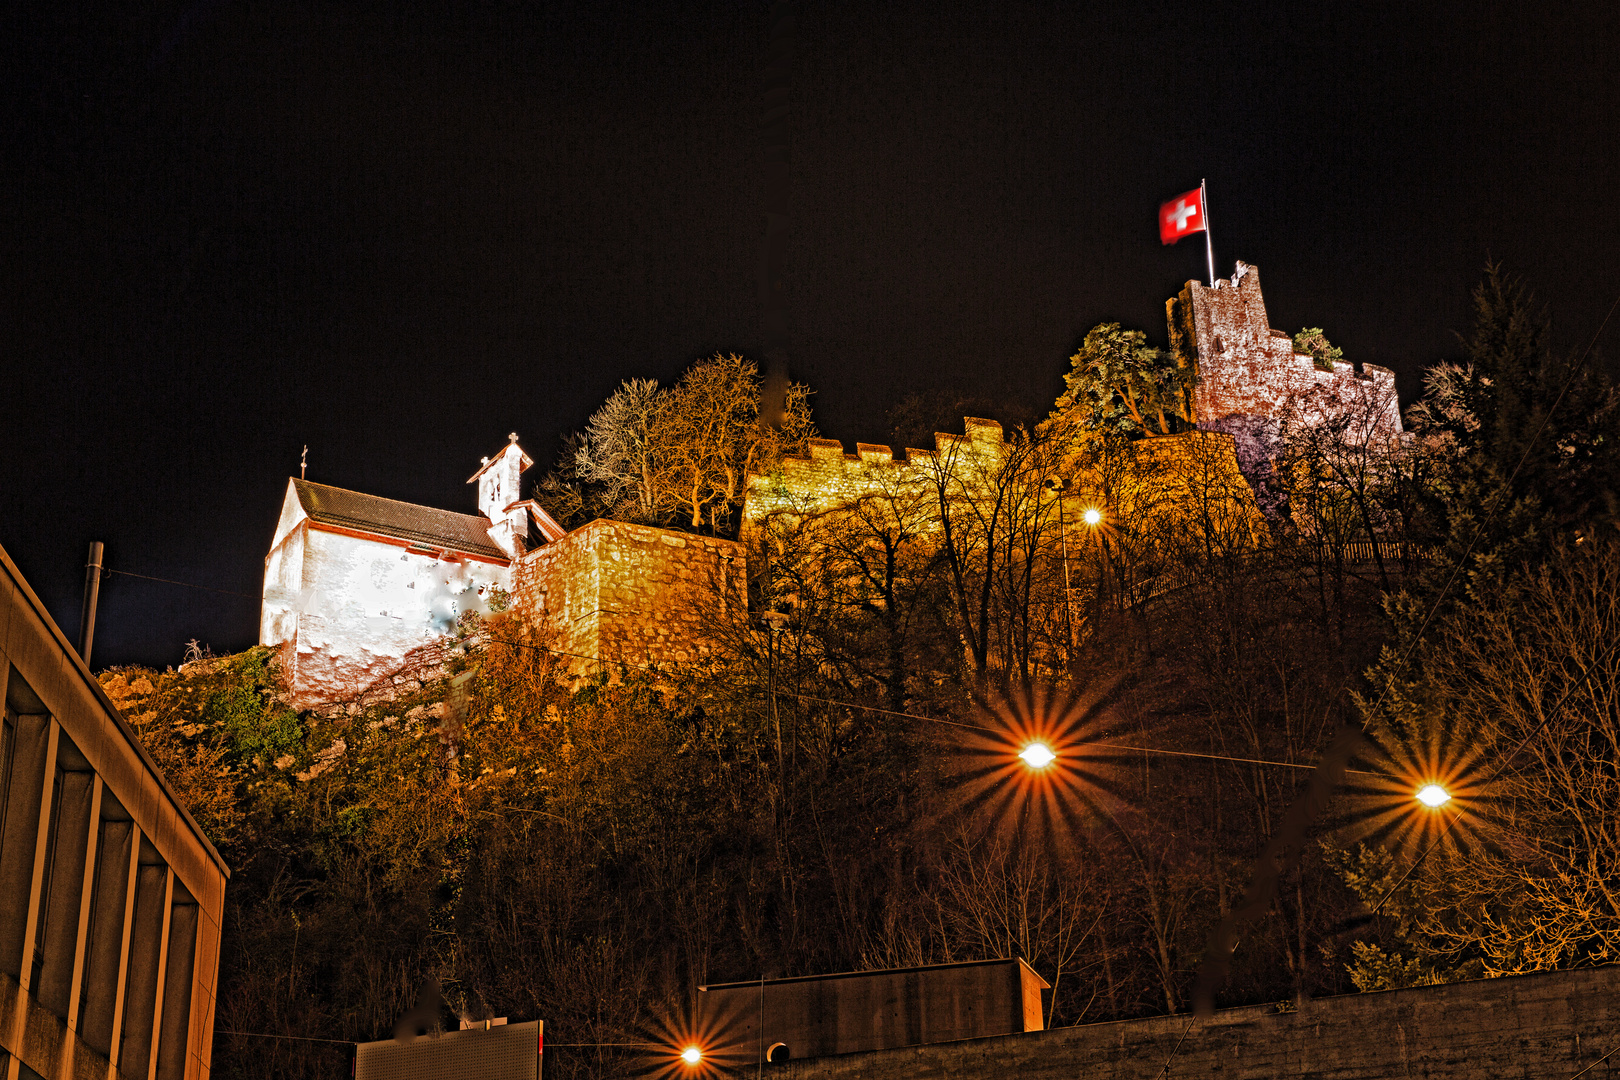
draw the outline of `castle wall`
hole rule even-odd
[[[1073,467],[1079,512],[1071,503],[1069,512],[1077,518],[1089,504],[1099,506],[1113,525],[1114,544],[1129,544],[1134,536],[1147,545],[1166,542],[1164,525],[1175,526],[1200,537],[1207,546],[1227,550],[1248,550],[1264,542],[1267,532],[1266,522],[1240,466],[1234,436],[1224,432],[1199,430],[1090,449],[1085,466]]]
[[[1005,439],[1001,423],[979,418],[964,418],[965,434],[936,433],[935,450],[907,449],[903,459],[896,460],[892,447],[856,442],[856,454],[845,453],[841,441],[826,439],[808,439],[808,455],[785,457],[772,475],[750,477],[744,512],[745,530],[773,513],[812,514],[848,504],[864,496],[924,481],[939,467],[957,465],[970,454],[978,465],[993,465],[1004,451]]]
[[[710,653],[717,629],[746,620],[745,548],[737,542],[599,518],[522,557],[513,567],[513,608],[526,616],[548,646],[566,654],[575,671],[590,671],[603,664],[676,666],[700,661]]]

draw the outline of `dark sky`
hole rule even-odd
[[[103,589],[96,664],[176,662],[190,637],[225,652],[253,643],[264,557],[286,481],[307,442],[313,480],[472,513],[468,475],[515,430],[542,463],[624,377],[673,378],[689,361],[722,349],[757,355],[763,341],[756,277],[765,197],[760,130],[770,23],[765,5],[224,1],[12,4],[4,32],[0,220],[0,540],[73,636],[88,540],[105,541],[109,566],[251,595],[240,598],[115,577]],[[834,4],[798,3],[791,96],[791,233],[785,257],[793,376],[810,383],[824,435],[881,442],[884,409],[911,388],[950,385],[1042,407],[1056,395],[1067,357],[1091,324],[1118,319],[1163,340],[1163,300],[1205,269],[1201,243],[1159,246],[1156,204],[1208,177],[1218,273],[1240,258],[1261,267],[1274,327],[1322,326],[1350,357],[1396,368],[1407,397],[1468,321],[1467,294],[1488,254],[1525,276],[1552,308],[1564,347],[1590,336],[1620,287],[1620,4]]]

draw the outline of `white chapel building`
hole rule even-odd
[[[530,550],[559,539],[566,533],[540,506],[519,497],[521,474],[534,464],[512,434],[507,445],[467,481],[477,484],[477,514],[462,514],[365,494],[291,477],[266,563],[259,644],[279,647],[296,705],[346,700],[409,669],[413,657],[430,651],[467,611],[485,611],[494,590],[512,590],[512,563]]]

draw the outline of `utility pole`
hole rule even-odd
[[[89,547],[82,607],[79,640],[79,652],[87,669],[90,663],[103,558],[103,542],[91,542]]]

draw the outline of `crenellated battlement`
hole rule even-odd
[[[963,434],[935,433],[935,449],[906,448],[899,456],[890,445],[856,442],[854,454],[846,452],[841,441],[822,438],[808,440],[806,455],[784,457],[775,473],[751,478],[744,513],[746,522],[756,522],[772,512],[813,513],[903,484],[919,482],[943,459],[957,460],[964,454],[999,456],[1006,447],[1004,427],[995,420],[966,417]]]

